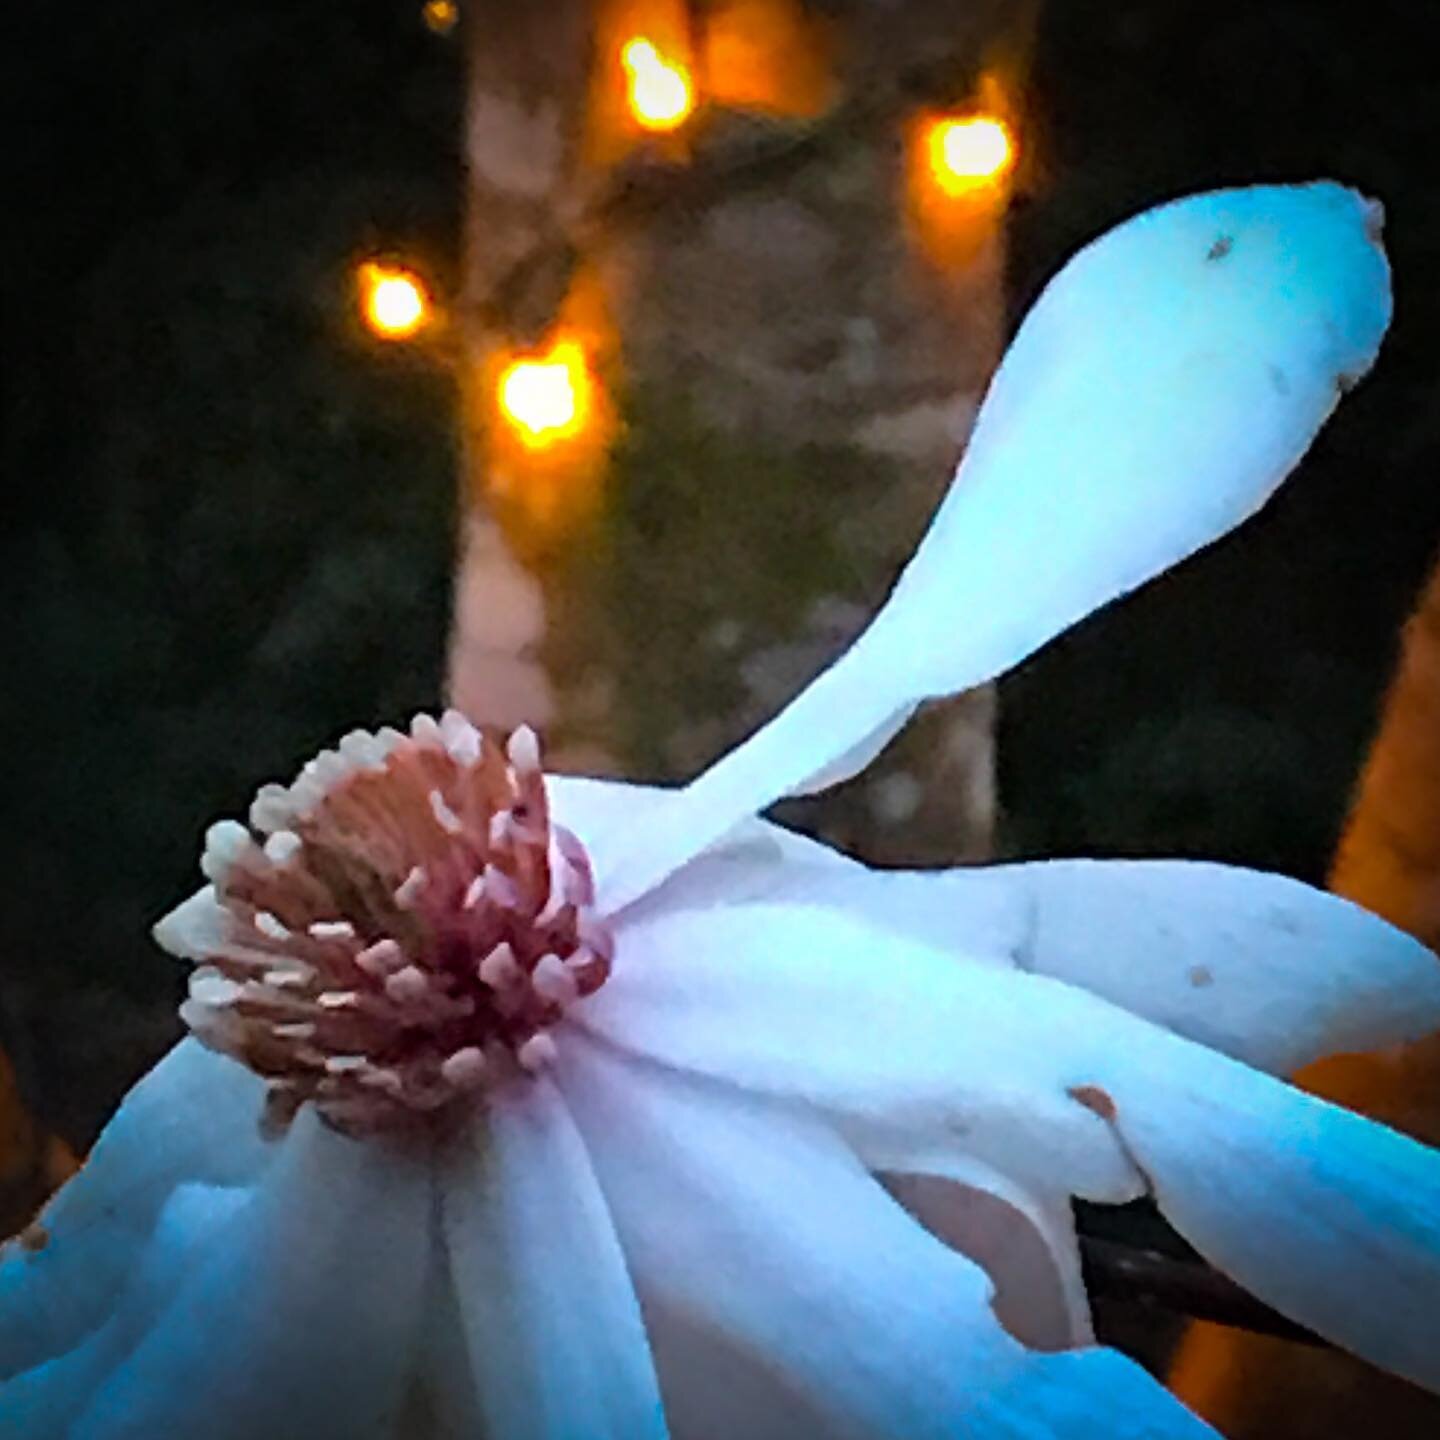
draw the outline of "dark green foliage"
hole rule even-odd
[[[8,496],[22,523],[6,527],[0,564],[8,646],[1,734],[7,763],[0,988],[12,1048],[39,1106],[81,1140],[169,1034],[182,969],[149,941],[150,923],[196,885],[200,835],[213,819],[242,812],[259,781],[282,777],[346,728],[400,718],[440,695],[453,549],[456,473],[449,374],[424,356],[374,343],[354,324],[350,265],[369,248],[395,247],[417,256],[440,287],[448,285],[457,205],[458,73],[432,67],[428,93],[404,93],[424,72],[393,43],[420,31],[415,13],[352,24],[333,6],[226,15],[152,3],[95,9],[94,24],[34,57],[40,78],[83,78],[66,112],[36,78],[24,157],[34,174],[24,223],[8,233],[6,464]]]

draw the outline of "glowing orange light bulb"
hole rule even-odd
[[[942,190],[949,195],[963,194],[994,183],[1000,179],[1013,164],[1014,148],[1009,130],[1001,120],[992,116],[973,116],[965,118],[946,118],[935,121],[928,130],[927,148],[931,172]]]
[[[688,72],[684,66],[663,57],[653,42],[643,37],[636,37],[626,42],[621,51],[621,62],[626,72],[628,103],[633,116],[643,128],[654,131],[670,131],[681,125],[693,109],[693,90]]]
[[[458,23],[459,10],[455,0],[427,0],[422,9],[422,19],[427,28],[433,33],[443,35],[450,33]]]
[[[527,449],[542,449],[575,436],[584,428],[591,404],[593,383],[581,345],[573,340],[560,340],[541,355],[511,361],[502,371],[497,389],[500,409]]]
[[[387,340],[403,340],[412,337],[430,318],[430,302],[423,283],[415,273],[400,267],[365,261],[359,268],[358,277],[363,318],[368,328],[378,337]]]

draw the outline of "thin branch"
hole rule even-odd
[[[916,104],[953,102],[974,68],[951,55],[906,69],[887,83],[871,84],[812,121],[764,124],[743,136],[703,149],[687,162],[663,162],[639,151],[615,170],[605,188],[582,217],[581,232],[607,228],[611,223],[643,217],[668,206],[704,207],[748,188],[786,177],[838,145],[887,127],[911,112]]]
[[[1097,1224],[1096,1207],[1077,1207],[1077,1226],[1086,1289],[1093,1299],[1105,1299],[1282,1338],[1314,1346],[1328,1346],[1329,1342],[1275,1311],[1191,1252],[1182,1239],[1154,1215],[1140,1215],[1141,1227],[1152,1233],[1145,1242],[1116,1237],[1118,1211]]]
[[[973,67],[950,55],[911,67],[884,83],[871,84],[811,121],[758,122],[719,143],[703,144],[685,161],[667,160],[641,146],[602,178],[596,190],[580,204],[573,220],[538,237],[533,248],[494,281],[486,295],[469,301],[470,319],[533,339],[549,326],[580,256],[597,253],[629,226],[671,209],[702,210],[747,190],[781,180],[845,143],[893,124],[919,104],[948,102],[963,92]],[[537,276],[545,280],[535,299]]]

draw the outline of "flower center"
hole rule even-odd
[[[536,737],[522,727],[503,749],[454,711],[439,720],[418,715],[408,734],[354,732],[306,765],[293,786],[266,785],[250,809],[251,829],[231,820],[210,827],[201,868],[214,886],[191,904],[209,906],[198,941],[194,929],[157,931],[166,946],[201,961],[180,1014],[202,1043],[238,1059],[270,1081],[267,1125],[280,1130],[307,1100],[346,1133],[371,1133],[439,1113],[464,1096],[543,1066],[555,1052],[548,1030],[572,1002],[599,989],[609,974],[613,942],[594,911],[590,861],[575,835],[551,823]]]

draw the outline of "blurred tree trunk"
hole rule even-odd
[[[1440,948],[1440,568],[1438,564],[1405,631],[1400,661],[1332,871],[1331,888],[1374,911],[1433,947]],[[1394,1440],[1430,1440],[1440,1432],[1440,1399],[1376,1371],[1347,1355],[1199,1324],[1189,1331],[1174,1367],[1173,1382],[1183,1397],[1233,1439],[1300,1440],[1373,1431]],[[1415,1044],[1369,1055],[1333,1057],[1308,1068],[1295,1078],[1309,1090],[1376,1118],[1431,1144],[1440,1144],[1440,1035]]]
[[[1005,185],[936,219],[915,204],[917,125],[931,106],[1015,101],[1035,6],[1030,0],[823,7],[792,0],[568,0],[530,9],[482,0],[464,8],[469,74],[467,218],[462,330],[467,523],[451,646],[451,698],[479,722],[539,725],[556,768],[684,780],[767,718],[851,640],[878,604],[941,494],[1001,346]],[[993,824],[993,695],[981,691],[929,716],[848,792],[797,808],[791,817],[877,859],[935,861],[986,856]],[[597,402],[583,443],[544,454],[515,445],[494,404],[504,359],[543,351],[560,335],[579,335],[591,359]],[[682,54],[698,92],[695,118],[671,135],[644,135],[625,114],[617,55],[627,34],[648,34]]]
[[[503,0],[478,0],[464,9],[467,67],[464,269],[460,311],[460,385],[464,475],[462,481],[462,549],[452,632],[450,675],[452,699],[477,721],[507,728],[523,722],[547,728],[555,714],[551,683],[537,648],[544,633],[544,600],[535,575],[520,564],[486,501],[492,491],[486,390],[493,379],[497,358],[507,346],[535,347],[553,324],[569,282],[570,252],[563,219],[573,212],[591,45],[591,17],[587,0],[555,0],[543,6],[514,6]]]

